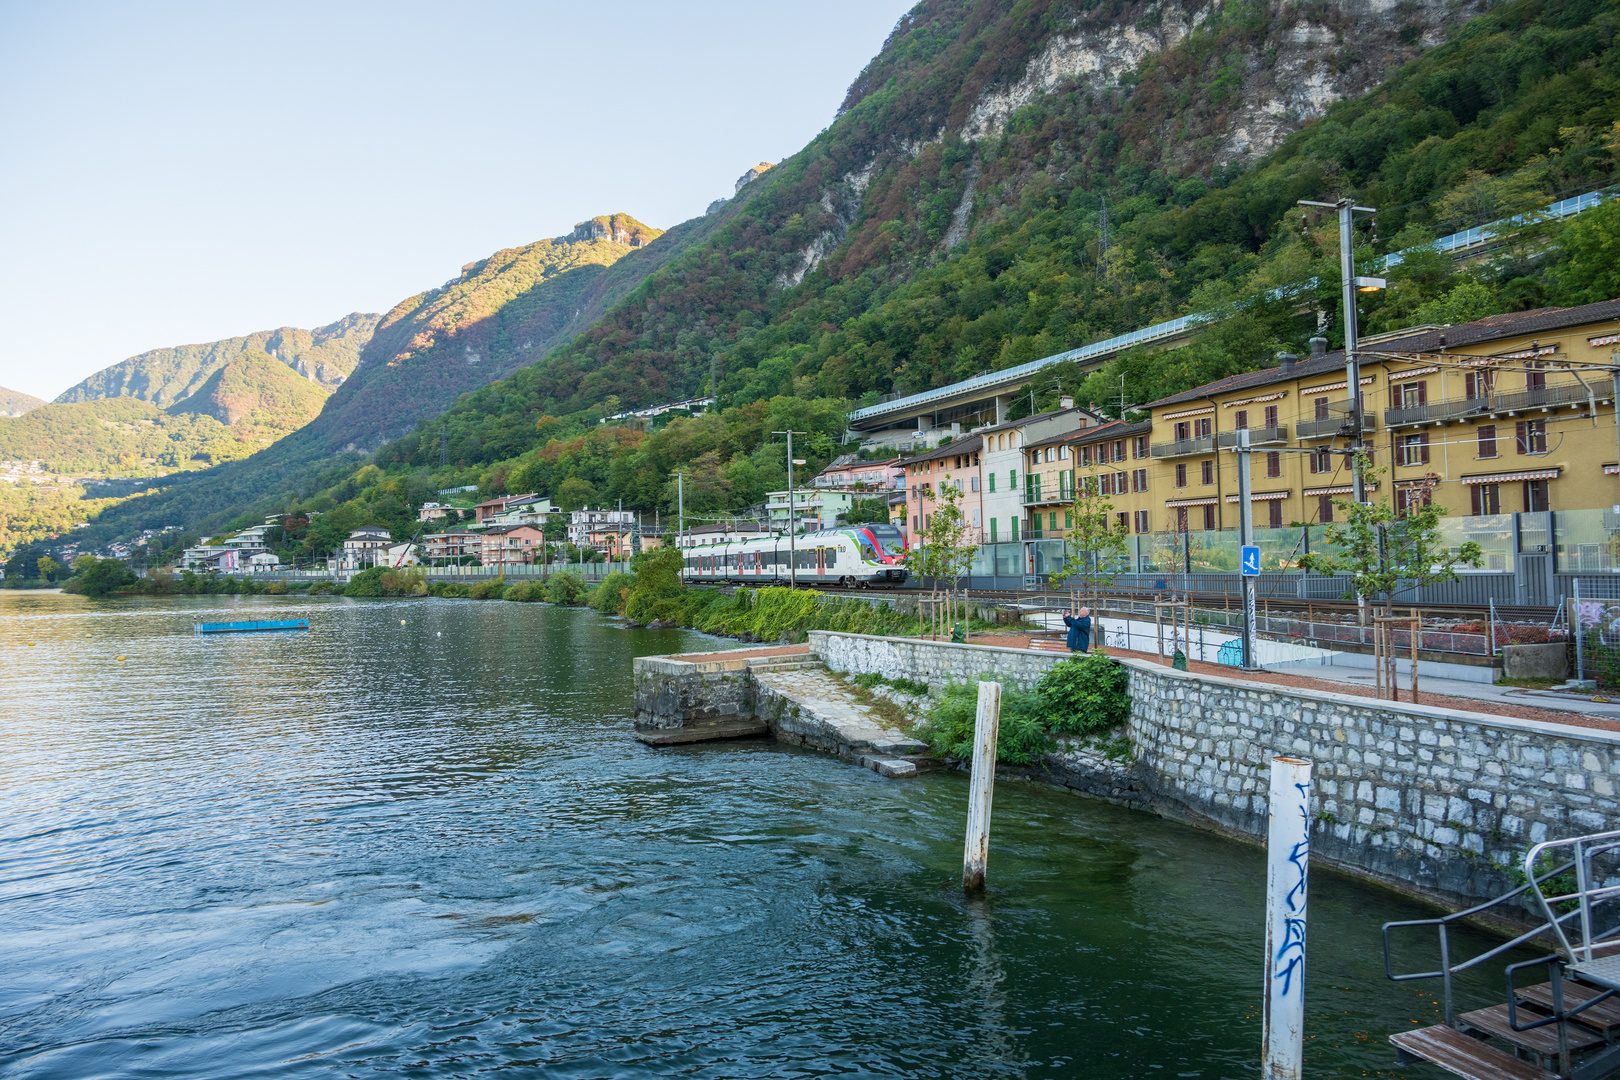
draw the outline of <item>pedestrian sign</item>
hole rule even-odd
[[[1241,576],[1258,576],[1260,572],[1260,548],[1256,546],[1241,546]]]

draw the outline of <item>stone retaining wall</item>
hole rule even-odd
[[[638,730],[661,730],[732,721],[755,715],[753,679],[749,675],[747,657],[694,662],[668,657],[640,657],[633,660],[635,709]]]
[[[1134,710],[1122,734],[1135,757],[1129,765],[1093,749],[1068,744],[1046,761],[1052,780],[1122,802],[1144,802],[1170,815],[1207,823],[1256,840],[1265,834],[1269,760],[1278,753],[1305,756],[1315,763],[1313,854],[1360,874],[1450,901],[1471,901],[1505,892],[1529,845],[1542,840],[1604,830],[1620,823],[1620,733],[1550,724],[1181,672],[1126,658]],[[811,647],[835,670],[939,682],[987,675],[1026,689],[1063,656],[1012,649],[812,631]]]

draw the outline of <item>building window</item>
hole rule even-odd
[[[1248,414],[1247,410],[1238,410],[1235,415],[1234,423],[1237,430],[1244,430],[1248,429]]]
[[[1266,428],[1276,428],[1278,425],[1278,407],[1274,405],[1267,405],[1264,410],[1264,423]]]
[[[1180,507],[1175,509],[1176,519],[1176,531],[1186,534],[1189,530],[1189,521],[1188,508],[1184,507]]]
[[[1329,405],[1327,396],[1323,395],[1314,399],[1314,419],[1320,421],[1329,419]]]
[[[1216,507],[1213,505],[1207,505],[1202,507],[1203,527],[1204,531],[1213,531],[1216,527]]]
[[[1017,492],[1017,474],[1016,470],[1009,470],[1009,477],[1008,492]]]
[[[1547,452],[1546,431],[1546,422],[1541,420],[1516,422],[1516,448],[1519,454],[1538,454]]]
[[[1429,463],[1429,436],[1425,434],[1402,436],[1399,443],[1400,457],[1400,464],[1407,466],[1421,465]]]
[[[1204,485],[1210,485],[1214,483],[1214,461],[1206,460],[1201,463],[1201,483]]]
[[[1058,528],[1057,523],[1057,511],[1051,511],[1048,515],[1048,524],[1050,529],[1055,532]]]
[[[1136,526],[1135,531],[1139,533],[1145,533],[1149,531],[1150,527],[1150,519],[1149,512],[1145,510],[1140,510],[1135,513],[1136,521]]]
[[[1211,434],[1212,426],[1212,422],[1211,418],[1201,418],[1195,421],[1195,435],[1200,438],[1207,437]]]
[[[1332,495],[1319,495],[1318,500],[1318,522],[1323,524],[1330,523],[1334,520],[1334,509]]]
[[[1266,474],[1267,478],[1277,478],[1281,476],[1281,456],[1280,452],[1273,451],[1266,454]]]
[[[1148,490],[1147,481],[1147,470],[1144,468],[1140,468],[1133,471],[1133,490],[1137,492],[1145,492]]]
[[[1121,532],[1129,532],[1129,514],[1126,512],[1119,512],[1115,515],[1116,519],[1116,529]]]
[[[1109,446],[1106,442],[1097,445],[1097,460],[1098,464],[1108,463],[1110,459]]]
[[[1128,487],[1128,475],[1123,471],[1115,472],[1115,485],[1116,493],[1121,494],[1127,493]]]
[[[993,472],[988,475],[988,492],[992,493],[996,492],[995,474]]]
[[[1465,395],[1467,399],[1474,400],[1487,398],[1491,392],[1493,380],[1493,373],[1489,371],[1480,371],[1465,373]]]
[[[1071,511],[1064,511],[1064,529],[1073,529],[1073,515]]]
[[[1175,467],[1175,487],[1184,489],[1187,485],[1187,472],[1185,463],[1177,463]]]
[[[1176,441],[1184,441],[1190,438],[1190,425],[1187,421],[1176,422],[1174,429],[1174,434]]]
[[[1417,381],[1400,384],[1396,389],[1397,398],[1400,408],[1411,409],[1426,405],[1426,381]]]
[[[1121,462],[1126,461],[1125,440],[1116,440],[1114,444],[1114,461]]]
[[[1134,457],[1138,459],[1146,458],[1149,454],[1148,445],[1148,436],[1140,436],[1134,437]]]
[[[1544,480],[1523,481],[1523,496],[1524,512],[1528,513],[1543,512],[1549,510],[1548,481]]]
[[[1099,478],[1099,494],[1104,495],[1111,495],[1115,494],[1114,489],[1113,474],[1109,473],[1104,473]]]
[[[1475,484],[1470,486],[1471,500],[1471,512],[1473,516],[1495,515],[1500,513],[1498,484]]]
[[[918,515],[912,515],[912,525],[913,531],[920,531],[920,526]]]
[[[1009,518],[1010,530],[1009,540],[1012,542],[1017,542],[1019,538],[1019,519],[1016,517]]]
[[[1479,458],[1494,458],[1498,456],[1496,441],[1496,425],[1482,425],[1477,430],[1478,449],[1477,453]]]
[[[1268,528],[1281,528],[1283,524],[1283,505],[1281,499],[1273,499],[1266,503],[1268,514]]]
[[[989,521],[990,535],[989,539],[992,544],[998,542],[997,531],[997,519],[993,517]]]
[[[1334,469],[1331,450],[1322,449],[1306,454],[1310,464],[1310,472],[1314,474],[1323,473],[1332,473]]]
[[[975,528],[979,528],[981,524],[981,509],[976,507],[972,511],[972,526]]]
[[[1527,370],[1526,375],[1526,391],[1533,391],[1545,389],[1546,385],[1546,373],[1542,370]],[[1528,365],[1533,368],[1540,364],[1540,361],[1530,361]]]

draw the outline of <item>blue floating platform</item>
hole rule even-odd
[[[199,634],[220,633],[236,633],[301,630],[308,630],[310,624],[306,618],[295,620],[268,620],[212,623],[194,622],[194,632]]]

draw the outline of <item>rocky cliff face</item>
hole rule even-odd
[[[577,224],[572,232],[559,240],[574,243],[588,243],[599,241],[639,248],[648,244],[662,234],[663,230],[646,226],[625,214],[614,214],[594,218]]]

